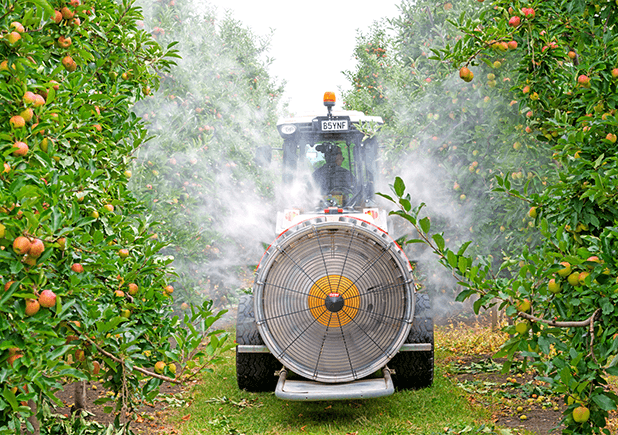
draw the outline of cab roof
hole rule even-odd
[[[379,124],[383,124],[382,118],[378,116],[368,116],[359,111],[332,110],[332,117],[346,116],[350,117],[350,122],[354,123],[363,122],[374,122]],[[311,125],[314,118],[326,116],[324,112],[318,113],[316,112],[312,113],[301,114],[297,116],[285,118],[280,118],[277,123],[277,126],[288,124],[302,125],[307,124]]]

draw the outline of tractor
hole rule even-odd
[[[328,92],[324,96],[325,113],[278,120],[277,128],[282,140],[282,183],[293,191],[305,193],[289,200],[292,206],[277,213],[276,238],[264,253],[256,271],[252,294],[242,296],[239,301],[236,330],[236,365],[238,387],[250,391],[275,391],[276,396],[285,400],[332,400],[372,398],[393,394],[396,389],[418,389],[432,385],[434,367],[433,320],[427,294],[417,290],[411,264],[402,249],[388,233],[388,213],[375,203],[374,183],[378,172],[379,148],[377,138],[382,119],[355,111],[334,111],[335,94]],[[263,160],[271,158],[270,149],[256,154]]]

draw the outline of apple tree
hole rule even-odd
[[[618,375],[618,267],[616,260],[615,156],[618,71],[617,48],[615,38],[617,4],[612,2],[561,1],[531,3],[497,1],[472,8],[450,20],[461,37],[434,52],[435,61],[459,71],[463,84],[476,84],[483,76],[477,71],[496,66],[496,55],[501,51],[508,53],[510,42],[515,41],[517,55],[509,60],[511,75],[508,90],[520,113],[525,113],[524,129],[504,123],[499,134],[510,134],[521,143],[520,137],[534,137],[540,162],[541,183],[531,188],[531,180],[522,185],[513,173],[495,171],[493,183],[487,185],[486,193],[500,202],[524,205],[533,224],[528,231],[536,233],[532,239],[519,239],[505,250],[497,271],[493,259],[486,255],[467,254],[469,241],[456,249],[447,243],[448,231],[432,231],[431,212],[415,201],[402,178],[396,178],[392,195],[385,195],[401,207],[395,213],[414,226],[423,245],[437,254],[440,262],[451,271],[465,288],[458,296],[460,301],[475,295],[475,310],[497,304],[517,321],[509,330],[513,335],[498,354],[509,357],[507,366],[522,356],[537,367],[541,380],[548,382],[556,393],[563,395],[568,406],[564,414],[565,434],[610,433],[605,426],[609,411],[616,409],[618,398],[607,386],[608,376]],[[495,227],[504,223],[497,219]]]
[[[256,264],[262,253],[262,242],[270,242],[272,227],[268,214],[274,199],[273,178],[266,169],[255,164],[256,149],[279,142],[276,126],[276,110],[282,89],[268,73],[269,61],[263,57],[268,51],[269,38],[259,38],[228,14],[219,20],[206,4],[197,10],[192,2],[177,0],[173,2],[143,2],[147,12],[144,26],[162,45],[178,41],[175,47],[182,57],[177,66],[161,75],[161,87],[152,97],[140,103],[136,110],[148,124],[148,131],[155,137],[136,153],[134,176],[130,185],[136,196],[144,201],[150,213],[162,223],[161,232],[169,242],[168,252],[174,255],[174,267],[179,276],[179,302],[199,301],[206,297],[214,300],[217,306],[229,306],[236,294],[235,290],[245,286],[252,273],[246,266]],[[256,218],[247,219],[248,213]]]
[[[461,40],[464,34],[449,23],[465,11],[479,9],[476,0],[440,3],[428,2],[405,3],[400,6],[401,14],[359,36],[355,55],[358,60],[358,69],[347,73],[353,88],[345,96],[346,106],[381,116],[386,120],[380,134],[383,147],[382,178],[391,179],[398,173],[406,182],[414,200],[425,202],[435,228],[446,231],[448,242],[459,242],[475,237],[469,252],[493,256],[494,273],[499,273],[498,268],[503,252],[517,251],[522,244],[534,245],[539,238],[533,228],[534,220],[528,214],[530,206],[496,194],[490,190],[496,185],[495,175],[509,175],[512,183],[531,192],[540,192],[549,178],[555,177],[550,156],[545,155],[536,136],[524,132],[528,110],[509,92],[516,75],[512,69],[519,55],[518,44],[491,47],[485,63],[469,67],[476,77],[471,83],[461,80],[450,64],[436,61],[437,54]],[[409,245],[407,249],[411,258],[421,260],[420,271],[424,271],[426,288],[440,298],[451,301],[457,288],[425,256],[426,249],[421,245]]]
[[[142,121],[131,112],[133,104],[158,87],[157,71],[169,71],[175,51],[162,48],[150,35],[136,26],[142,14],[131,2],[97,1],[0,1],[0,139],[2,170],[0,177],[0,272],[3,284],[0,293],[0,433],[20,433],[23,428],[37,434],[40,421],[47,427],[50,408],[59,404],[53,393],[74,381],[99,380],[115,393],[108,411],[115,413],[117,429],[129,428],[126,417],[138,401],[155,397],[162,381],[180,382],[188,360],[199,361],[198,345],[206,338],[210,355],[225,347],[225,337],[214,336],[207,328],[218,318],[207,303],[194,309],[184,322],[202,322],[203,328],[186,329],[171,313],[170,258],[159,254],[167,242],[157,234],[158,224],[127,187],[133,153],[143,144],[148,134]]]

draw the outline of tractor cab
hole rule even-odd
[[[369,116],[357,111],[333,111],[336,96],[331,91],[324,94],[324,103],[328,113],[295,117],[278,120],[277,129],[283,139],[283,186],[291,186],[288,200],[289,208],[281,213],[277,221],[277,234],[298,222],[298,217],[306,218],[325,213],[354,214],[364,214],[375,224],[378,220],[379,212],[374,202],[374,185],[377,174],[378,141],[375,134],[384,121],[378,116]],[[381,227],[386,224],[385,217],[378,223]]]

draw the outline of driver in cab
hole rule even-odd
[[[342,149],[334,145],[323,145],[326,163],[313,172],[313,178],[323,195],[336,192],[341,193],[352,190],[354,179],[350,171],[341,166],[344,160]]]

